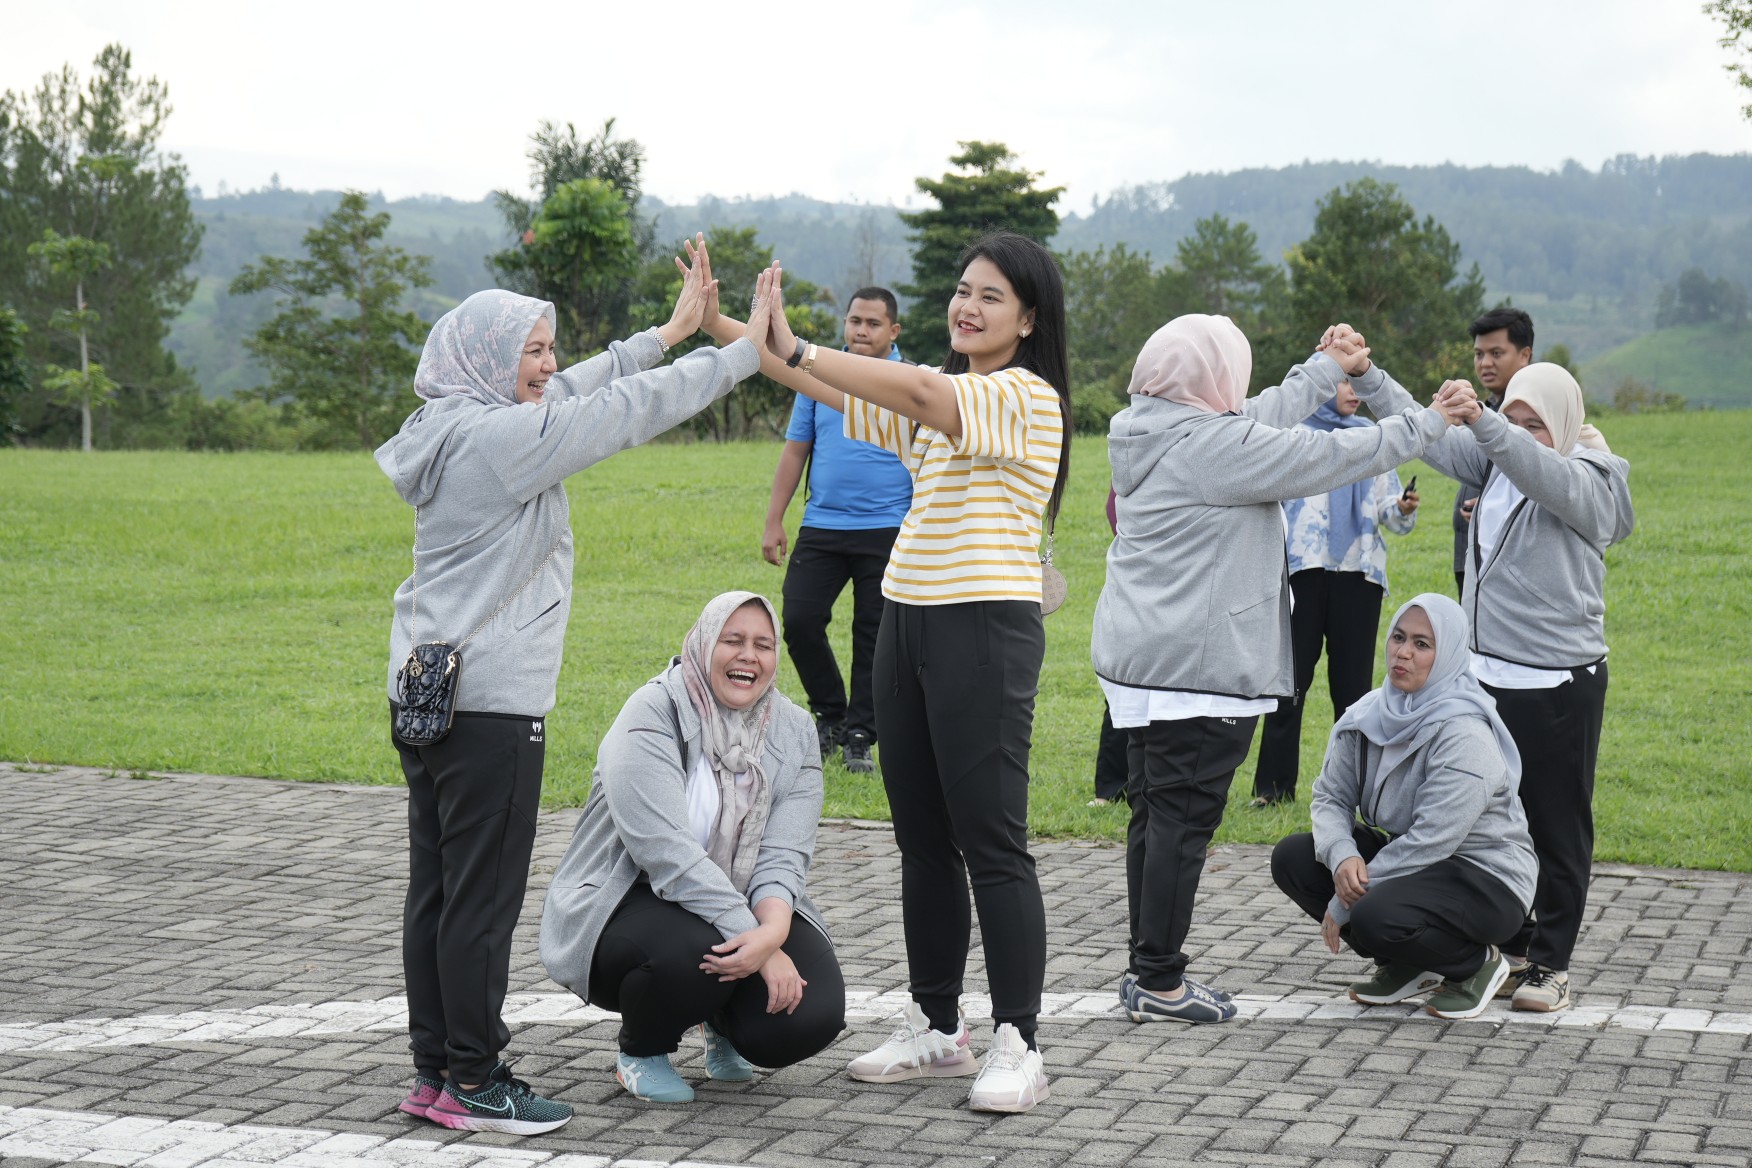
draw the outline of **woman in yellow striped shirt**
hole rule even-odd
[[[789,387],[845,414],[846,435],[893,450],[914,477],[914,495],[884,575],[885,605],[874,663],[876,711],[884,780],[902,859],[902,899],[912,1000],[903,1026],[882,1047],[850,1063],[851,1077],[874,1082],[977,1073],[969,1104],[975,1110],[1026,1111],[1049,1092],[1034,1036],[1045,972],[1045,913],[1025,825],[1032,718],[1043,654],[1041,536],[1063,493],[1071,435],[1063,286],[1056,263],[1044,246],[1018,234],[997,232],[972,244],[960,258],[961,278],[947,309],[952,351],[940,372],[801,343],[776,311],[762,370]],[[972,924],[966,889],[970,879],[980,919],[997,1034],[983,1065],[976,1062],[959,1005]],[[709,309],[705,329],[730,336],[739,326]]]

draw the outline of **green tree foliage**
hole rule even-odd
[[[916,301],[902,317],[909,357],[939,365],[949,350],[946,309],[961,274],[955,266],[961,251],[983,232],[1004,228],[1046,243],[1058,230],[1059,216],[1053,206],[1064,189],[1035,187],[1039,174],[1019,168],[1017,157],[1004,144],[966,141],[950,161],[960,172],[947,172],[937,179],[921,177],[914,181],[918,190],[935,198],[938,207],[899,216],[911,230],[913,279],[899,290]]]
[[[1123,243],[1109,248],[1060,256],[1066,287],[1073,423],[1079,431],[1105,433],[1111,415],[1126,404],[1126,389],[1135,359],[1144,342],[1161,325],[1184,310],[1186,301],[1185,281],[1171,268],[1155,272],[1149,254],[1130,251]]]
[[[1611,408],[1616,413],[1667,413],[1683,411],[1687,406],[1687,399],[1682,395],[1662,390],[1634,377],[1626,377],[1618,384],[1613,393]]]
[[[543,120],[531,138],[530,152],[532,197],[501,190],[492,199],[516,244],[488,257],[488,264],[504,288],[554,302],[562,327],[558,340],[572,352],[586,355],[625,333],[640,259],[651,249],[655,229],[639,215],[644,148],[636,139],[614,137],[615,119],[608,119],[591,139],[581,139],[574,125]]]
[[[73,309],[59,308],[50,319],[50,327],[76,339],[80,366],[74,371],[55,364],[47,365],[44,387],[52,400],[79,409],[81,421],[81,449],[88,454],[92,451],[92,407],[113,400],[117,386],[101,366],[90,361],[89,335],[102,318],[87,302],[86,289],[98,273],[112,266],[110,246],[81,236],[63,236],[51,229],[45,229],[42,240],[26,249],[54,277],[73,280]]]
[[[698,438],[714,441],[769,438],[784,435],[795,393],[758,373],[740,384],[735,391],[687,423],[688,431]],[[723,313],[737,319],[745,319],[756,276],[773,261],[773,248],[760,244],[754,228],[711,227],[706,233],[713,275],[720,285]],[[637,279],[631,313],[632,332],[667,322],[683,282],[672,258],[683,251],[680,239],[672,250],[662,250],[644,266]],[[784,284],[786,318],[796,336],[824,346],[840,344],[840,316],[819,286],[787,273]],[[672,359],[713,342],[699,332],[670,351]]]
[[[274,290],[278,312],[251,337],[247,348],[270,369],[271,382],[258,393],[266,400],[285,399],[295,412],[320,424],[308,439],[309,445],[375,447],[388,437],[417,403],[411,383],[428,325],[401,304],[409,291],[429,285],[428,260],[380,242],[391,220],[387,213],[369,214],[366,195],[346,191],[338,208],[303,237],[308,258],[293,260],[270,256],[244,268],[229,288],[234,297]]]
[[[1718,42],[1723,47],[1735,58],[1723,67],[1745,88],[1752,89],[1752,38],[1745,35],[1752,30],[1752,0],[1711,0],[1703,6],[1703,12],[1720,20],[1725,28]],[[1752,102],[1742,107],[1742,114],[1752,121]]]
[[[1074,423],[1081,432],[1105,432],[1111,415],[1126,404],[1126,391],[1137,353],[1151,334],[1174,317],[1192,312],[1231,316],[1256,345],[1259,337],[1274,332],[1273,314],[1283,308],[1285,278],[1282,269],[1262,260],[1251,228],[1215,214],[1196,223],[1193,232],[1178,243],[1175,262],[1154,270],[1149,254],[1131,251],[1124,244],[1061,256],[1067,286],[1067,316],[1070,335]],[[1279,380],[1267,370],[1260,373],[1263,385]]]
[[[1570,349],[1566,344],[1558,343],[1549,347],[1542,356],[1538,358],[1541,362],[1558,365],[1568,371],[1576,378],[1578,385],[1582,383],[1580,368],[1573,358]]]
[[[25,353],[25,337],[28,329],[12,309],[0,305],[0,435],[15,439],[18,432],[17,408],[30,386]]]
[[[1748,297],[1746,289],[1724,278],[1711,279],[1701,268],[1686,269],[1674,283],[1662,287],[1657,300],[1656,327],[1663,328],[1723,321],[1737,329],[1746,325],[1748,314]]]
[[[90,79],[83,83],[70,66],[45,77],[34,92],[0,94],[0,301],[9,302],[28,326],[27,355],[38,365],[71,364],[80,339],[64,329],[48,327],[54,315],[74,299],[75,275],[43,272],[27,253],[47,230],[88,239],[108,247],[111,261],[103,281],[87,290],[91,320],[84,339],[90,362],[103,365],[120,385],[114,412],[128,426],[164,409],[169,396],[189,390],[189,381],[162,346],[171,322],[191,296],[195,282],[184,271],[198,253],[201,231],[190,210],[186,169],[177,156],[160,153],[159,139],[171,110],[165,85],[133,75],[130,52],[112,44],[98,53]],[[44,408],[37,399],[24,403],[21,422],[28,438],[55,441],[68,435],[72,414]]]
[[[1176,264],[1184,277],[1193,311],[1230,317],[1251,336],[1268,304],[1283,292],[1284,277],[1282,268],[1261,259],[1256,236],[1246,223],[1232,222],[1220,213],[1195,222],[1193,232],[1179,241],[1176,248]]]
[[[562,184],[547,198],[519,246],[525,271],[531,275],[539,297],[554,302],[559,320],[558,340],[570,351],[581,354],[597,351],[626,329],[631,284],[640,267],[640,250],[626,201],[616,189],[602,179],[582,178]]]
[[[1373,357],[1415,393],[1427,396],[1446,378],[1471,376],[1467,326],[1483,308],[1484,285],[1476,265],[1463,277],[1458,274],[1462,249],[1431,216],[1421,221],[1393,185],[1366,178],[1334,191],[1319,203],[1312,234],[1286,256],[1291,282],[1283,314],[1274,320],[1271,336],[1256,339],[1255,379],[1274,383],[1291,364],[1304,358],[1327,325],[1340,321],[1352,324],[1366,335]]]

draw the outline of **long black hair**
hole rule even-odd
[[[1060,460],[1047,511],[1049,520],[1056,520],[1068,475],[1073,431],[1071,409],[1064,289],[1060,270],[1051,252],[1034,239],[1009,231],[996,231],[978,238],[961,252],[957,268],[962,273],[974,259],[985,258],[999,268],[1025,308],[1035,313],[1033,330],[1019,340],[1017,350],[1005,367],[1024,367],[1055,388],[1060,401],[1062,430]],[[968,357],[951,349],[942,368],[947,375],[969,372]]]

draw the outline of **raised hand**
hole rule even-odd
[[[685,264],[678,256],[674,261],[684,277],[682,288],[669,321],[661,330],[667,343],[672,345],[690,336],[701,327],[710,281],[709,264],[700,261],[705,249],[702,235],[699,251],[689,248],[691,264]]]
[[[758,350],[767,347],[775,302],[774,288],[776,266],[762,270],[758,275],[750,307],[749,317],[743,332],[743,338],[749,340]]]
[[[789,361],[795,352],[796,339],[785,315],[782,287],[782,269],[775,259],[772,269],[773,314],[769,334],[769,350],[780,359]]]
[[[684,244],[690,265],[699,271],[704,297],[699,327],[710,332],[717,321],[720,311],[718,282],[713,278],[707,246],[703,233],[696,233],[696,240],[685,240]],[[686,274],[689,268],[677,257],[677,266]]]

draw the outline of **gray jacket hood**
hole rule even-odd
[[[452,397],[426,403],[409,415],[398,432],[379,447],[374,454],[375,461],[389,478],[400,497],[410,505],[417,507],[429,502],[435,493],[445,457],[458,428],[473,412],[493,408],[468,398]]]

